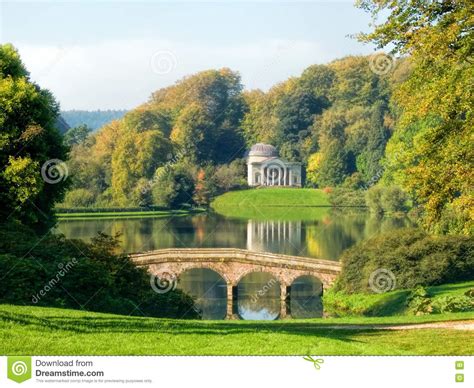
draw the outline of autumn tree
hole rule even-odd
[[[472,195],[474,160],[472,143],[474,122],[472,109],[474,72],[473,60],[474,22],[474,2],[465,0],[425,1],[404,0],[400,1],[364,0],[358,3],[360,7],[371,13],[375,22],[374,31],[360,35],[360,40],[373,42],[381,48],[389,46],[393,47],[393,54],[408,55],[412,70],[408,78],[397,87],[394,94],[394,101],[399,111],[395,135],[388,145],[387,164],[391,166],[390,177],[396,177],[406,190],[413,194],[413,198],[420,206],[424,213],[424,224],[430,231],[471,234],[474,227],[473,218],[474,201]]]

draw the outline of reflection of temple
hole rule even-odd
[[[292,246],[295,248],[299,248],[302,243],[302,226],[301,221],[263,221],[249,220],[247,226],[247,249],[254,251],[273,251],[273,247],[277,248],[283,245]]]

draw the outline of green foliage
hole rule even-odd
[[[167,207],[173,208],[182,206],[186,204],[190,205],[194,204],[193,196],[195,191],[195,185],[194,176],[197,175],[193,167],[186,163],[183,163],[157,169],[153,181],[152,195],[154,204]]]
[[[69,208],[84,207],[88,207],[94,205],[94,197],[92,193],[88,190],[79,188],[80,189],[75,189],[68,191],[62,204]]]
[[[408,198],[405,192],[397,186],[385,186],[377,185],[366,191],[366,204],[370,211],[376,214],[388,213],[386,214],[404,212],[408,210]]]
[[[370,292],[369,279],[373,272],[380,269],[390,270],[394,274],[397,288],[412,288],[419,285],[426,286],[474,279],[474,240],[468,237],[456,236],[430,236],[419,230],[413,229],[404,229],[379,235],[366,240],[344,252],[341,257],[342,271],[337,283],[336,289],[346,292]]]
[[[401,1],[361,0],[358,5],[372,13],[375,21],[382,14],[381,23],[375,23],[373,31],[359,37],[364,41],[370,41],[381,47],[392,46],[394,52],[409,56],[411,70],[410,75],[394,86],[393,103],[398,111],[395,135],[387,151],[387,161],[390,168],[387,180],[396,179],[405,191],[409,193],[421,209],[425,228],[431,232],[472,234],[473,224],[472,210],[474,203],[472,188],[474,161],[472,142],[472,129],[474,125],[472,86],[474,75],[472,63],[474,31],[472,27],[473,2],[468,0],[423,2],[405,0]]]
[[[363,190],[354,190],[349,188],[341,187],[332,188],[328,196],[329,201],[332,206],[337,207],[365,207],[366,205],[364,194]]]
[[[115,254],[119,243],[116,238],[100,234],[89,244],[77,240],[67,240],[59,236],[37,237],[31,230],[14,224],[3,225],[1,227],[0,251],[9,253],[0,254],[0,271],[4,275],[0,284],[0,303],[5,303],[50,306],[135,315],[142,315],[160,317],[195,318],[199,316],[193,308],[194,304],[192,299],[179,291],[171,291],[165,294],[156,294],[150,286],[150,277],[144,269],[137,267],[127,256]]]
[[[474,298],[464,295],[459,295],[453,296],[449,295],[435,299],[432,306],[433,310],[438,313],[457,312],[474,311]]]
[[[380,186],[375,186],[368,189],[365,196],[366,204],[367,206],[372,213],[378,214],[382,214],[384,210],[383,210],[381,198],[382,196],[383,188]]]
[[[54,215],[52,210],[54,203],[61,200],[69,183],[67,179],[54,184],[47,183],[42,179],[41,168],[46,161],[53,159],[58,159],[65,161],[67,157],[67,148],[64,144],[56,126],[59,108],[51,93],[30,81],[28,73],[21,61],[17,52],[11,44],[0,45],[0,103],[2,107],[0,111],[0,201],[1,205],[0,214],[1,219],[11,218],[20,220],[25,223],[39,229],[47,228],[54,223]]]
[[[80,126],[70,128],[64,135],[64,141],[67,145],[71,147],[72,146],[84,143],[92,131],[93,130],[86,125],[78,125]]]
[[[467,295],[468,291],[473,284],[473,281],[463,283],[457,283],[426,287],[418,286],[410,290],[397,290],[379,294],[354,293],[348,294],[341,291],[336,291],[332,288],[325,292],[323,298],[323,302],[326,313],[330,316],[341,317],[363,316],[372,317],[395,316],[421,316],[431,314],[444,314],[450,312],[463,312],[474,311],[472,304],[474,297]],[[442,310],[441,306],[445,306],[450,305],[449,310],[447,306]],[[436,319],[436,315],[431,315],[432,319]],[[453,301],[453,303],[445,303],[448,301]],[[470,299],[470,305],[466,302]]]

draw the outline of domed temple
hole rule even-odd
[[[248,185],[253,187],[258,186],[282,186],[301,187],[302,183],[302,168],[301,163],[285,161],[279,157],[278,150],[273,146],[268,144],[258,143],[251,147],[247,160],[248,176]]]

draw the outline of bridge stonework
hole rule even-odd
[[[324,288],[328,288],[334,281],[340,271],[340,264],[334,261],[295,256],[284,255],[262,252],[256,252],[239,249],[217,248],[171,248],[130,255],[131,259],[139,266],[146,267],[150,273],[157,276],[172,277],[178,278],[186,270],[197,268],[203,268],[210,269],[218,273],[227,282],[227,318],[235,318],[233,303],[233,290],[244,276],[253,272],[265,272],[271,274],[280,284],[281,305],[280,318],[286,318],[286,308],[287,290],[296,278],[305,275],[310,275],[319,279]]]

